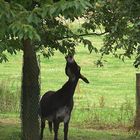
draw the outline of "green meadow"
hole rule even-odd
[[[135,114],[135,78],[136,74],[140,70],[133,68],[133,59],[125,59],[124,62],[116,58],[111,55],[104,57],[104,67],[97,67],[95,63],[99,58],[99,54],[93,52],[90,54],[87,48],[79,44],[76,48],[76,52],[75,59],[82,69],[81,73],[86,76],[91,83],[87,84],[80,80],[77,86],[74,98],[75,103],[72,115],[70,126],[70,136],[72,140],[82,140],[86,139],[91,140],[132,140],[136,140],[140,137],[132,135],[126,131],[133,126]],[[18,140],[20,136],[20,94],[22,63],[22,52],[20,52],[16,55],[8,55],[9,62],[4,63],[0,64],[0,130],[0,140]],[[54,56],[49,58],[44,58],[41,56],[39,61],[40,65],[41,73],[40,79],[41,85],[41,96],[47,91],[51,89],[52,90],[56,90],[62,87],[62,86],[67,80],[65,73],[65,60],[64,55],[56,51]],[[98,46],[100,48],[103,42],[101,37],[93,37],[92,39],[94,46]],[[51,138],[52,137],[46,128],[46,136]],[[60,137],[62,137],[62,133],[60,128]],[[10,123],[6,123],[8,119]],[[123,130],[125,132],[120,132]]]
[[[115,130],[111,131],[103,130],[105,131],[99,130],[83,129],[75,128],[71,127],[69,131],[69,139],[72,140],[139,140],[140,137],[136,135],[126,132],[117,131]],[[13,120],[12,119],[12,123],[7,120],[5,120],[9,122],[7,123],[0,123],[0,139],[3,140],[20,140],[20,127],[18,123],[17,122],[13,122]],[[47,130],[45,130],[44,137],[44,139],[49,139],[49,140],[53,139],[53,134],[49,133],[49,131]],[[64,139],[63,138],[63,130],[61,129],[59,129],[59,134],[58,136],[60,140]]]

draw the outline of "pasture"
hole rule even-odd
[[[76,140],[88,139],[89,140],[101,140],[106,138],[106,140],[123,140],[127,139],[136,140],[138,137],[133,136],[127,133],[123,133],[119,130],[127,131],[133,125],[135,114],[135,74],[140,70],[133,68],[133,59],[126,59],[124,63],[120,60],[110,55],[103,58],[106,60],[103,67],[96,67],[95,61],[99,58],[99,54],[93,53],[89,54],[88,49],[80,45],[76,47],[76,53],[75,58],[77,62],[82,68],[82,73],[87,77],[90,82],[89,84],[79,81],[74,97],[75,104],[70,125],[71,129],[70,130],[71,139]],[[20,91],[21,81],[22,59],[22,54],[21,52],[13,56],[9,55],[9,62],[0,64],[0,130],[0,139],[3,140],[13,139],[18,140],[20,133],[20,123],[19,119],[20,115]],[[65,61],[64,56],[57,51],[54,56],[48,59],[41,56],[40,61],[41,76],[40,80],[41,84],[41,96],[48,90],[56,90],[60,88],[66,82],[67,78],[65,74]],[[95,46],[101,47],[103,38],[99,37],[93,37],[92,40]],[[46,129],[47,135],[51,136]],[[10,119],[9,123],[5,122]],[[118,129],[117,133],[114,129]],[[15,120],[15,123],[12,121]]]
[[[133,135],[131,133],[118,131],[114,130],[110,131],[104,130],[105,131],[99,130],[83,129],[75,128],[71,127],[69,133],[69,138],[72,140],[139,140],[139,136]],[[8,119],[4,120],[4,123],[3,124],[1,119],[0,126],[0,139],[3,140],[20,140],[20,128],[19,123],[14,120],[8,121]],[[43,139],[47,139],[51,140],[53,136],[49,132],[47,129],[44,134],[45,134],[45,138]],[[59,131],[59,139],[62,140],[63,138],[63,131],[61,128]],[[7,122],[6,124],[5,122],[6,120]]]

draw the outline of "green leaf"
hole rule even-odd
[[[5,62],[9,61],[8,60],[6,54],[2,53],[0,53],[0,63]]]

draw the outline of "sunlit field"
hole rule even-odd
[[[130,128],[133,124],[135,115],[135,78],[136,72],[139,72],[139,70],[133,67],[133,59],[126,59],[124,63],[120,60],[110,55],[104,58],[104,67],[97,67],[95,63],[99,58],[99,54],[93,52],[90,54],[87,48],[81,45],[76,47],[76,52],[75,59],[82,69],[82,74],[85,75],[90,82],[91,83],[87,84],[80,80],[76,89],[74,97],[75,105],[73,110],[72,115],[70,126],[72,128],[70,131],[73,140],[80,140],[85,139],[92,140],[96,140],[96,136],[101,134],[96,130],[104,130],[125,129],[125,131]],[[19,131],[20,103],[20,94],[22,62],[22,51],[16,55],[13,56],[9,55],[9,62],[4,63],[0,64],[0,129],[0,133],[3,133],[4,129],[10,131],[9,129],[15,130],[17,137],[19,136]],[[48,59],[41,56],[39,62],[40,63],[41,75],[40,81],[41,83],[41,96],[48,90],[56,90],[62,87],[63,84],[67,81],[67,77],[65,74],[65,60],[64,55],[56,51],[54,56]],[[104,139],[106,136],[106,140],[118,140],[129,139],[133,140],[133,138],[127,135],[123,134],[123,138],[115,133],[116,137],[117,138],[113,138],[112,134],[109,133],[107,136],[102,135],[103,137],[97,139]],[[101,47],[102,43],[102,37],[94,37],[90,39],[92,39],[94,46]],[[11,119],[18,120],[15,126],[12,125],[10,129],[9,124],[4,124],[4,119]],[[90,135],[86,138],[86,134]],[[3,140],[9,139],[5,137]],[[81,133],[83,137],[81,139]],[[91,131],[94,129],[94,132]]]

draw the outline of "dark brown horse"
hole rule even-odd
[[[73,56],[68,55],[66,58],[66,63],[65,72],[69,79],[68,80],[62,87],[62,88],[56,91],[49,91],[45,93],[42,97],[40,101],[40,108],[41,126],[41,130],[40,139],[42,140],[43,138],[43,131],[45,127],[45,123],[46,119],[48,121],[50,132],[52,129],[52,125],[53,123],[54,136],[54,140],[58,140],[57,136],[60,122],[64,122],[64,140],[67,140],[68,128],[69,123],[71,115],[71,112],[73,108],[73,97],[75,90],[77,84],[79,79],[82,79],[84,82],[89,83],[89,81],[80,73],[80,69],[81,69],[75,61],[73,57]]]

